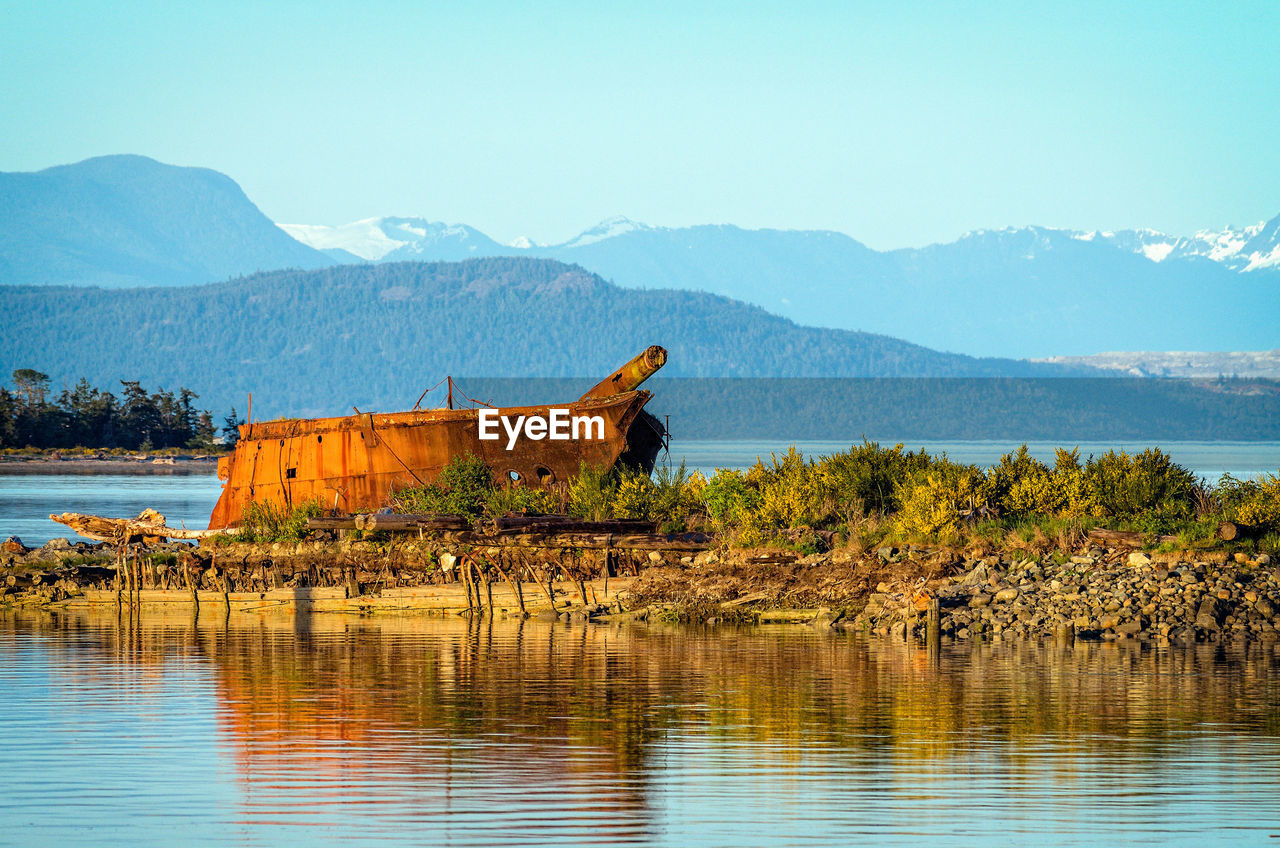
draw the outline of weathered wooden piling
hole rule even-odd
[[[940,602],[937,597],[931,597],[928,601],[926,623],[926,642],[928,649],[932,652],[938,651],[940,647],[941,627]]]

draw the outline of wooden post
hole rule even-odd
[[[138,552],[135,550],[132,563],[131,578],[131,597],[130,602],[131,606],[138,606],[140,603],[140,588],[141,575]]]
[[[499,553],[499,558],[495,560],[495,567],[506,580],[512,591],[517,603],[522,616],[527,615],[521,589],[519,583],[513,580],[508,570],[503,568],[501,559],[502,555]]]
[[[189,559],[184,558],[181,564],[187,587],[190,591],[194,614],[197,618],[199,611],[199,601],[197,588],[191,574],[191,564]]]
[[[926,639],[928,648],[932,651],[936,651],[940,645],[940,603],[938,597],[932,597],[929,601],[927,610]]]
[[[231,602],[229,597],[230,591],[230,578],[229,574],[219,574],[217,578],[223,591],[223,598],[225,606],[224,623],[229,621],[231,609]]]
[[[463,556],[457,564],[467,597],[467,611],[469,612],[473,609],[472,586],[472,578],[469,558]]]
[[[478,566],[473,558],[468,557],[468,568],[475,599],[475,608],[478,614],[483,615],[484,611],[484,605],[481,593],[481,589],[482,575]]]
[[[554,590],[549,573],[542,576],[531,570],[534,581],[539,587],[547,598],[550,608],[555,611]],[[542,582],[545,576],[546,583]]]

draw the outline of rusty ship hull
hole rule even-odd
[[[583,466],[611,467],[619,463],[650,471],[665,440],[662,426],[643,409],[651,393],[634,388],[665,363],[666,350],[653,346],[575,401],[558,404],[495,409],[495,413],[514,421],[520,416],[550,418],[552,410],[567,410],[570,417],[601,418],[604,431],[591,430],[593,437],[562,440],[528,438],[523,432],[508,450],[508,434],[498,427],[498,438],[481,439],[480,409],[438,409],[314,419],[291,419],[243,424],[234,452],[219,462],[218,477],[226,481],[209,521],[209,529],[236,527],[249,503],[272,504],[286,508],[314,501],[337,513],[373,512],[387,505],[396,491],[433,483],[452,458],[470,454],[484,460],[499,483],[543,488],[567,481]]]

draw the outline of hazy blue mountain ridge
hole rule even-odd
[[[370,261],[446,261],[495,256],[542,257],[577,264],[628,289],[683,289],[719,294],[756,305],[802,325],[862,331],[905,339],[928,348],[1016,358],[1086,355],[1115,350],[1258,351],[1280,346],[1280,220],[1177,237],[1150,230],[1084,232],[1035,227],[974,231],[949,244],[878,252],[839,232],[742,229],[734,226],[654,227],[621,218],[608,219],[559,245],[501,244],[472,227],[409,217],[372,218],[339,226],[271,224],[228,177],[205,169],[172,167],[138,156],[109,156],[29,174],[0,174],[0,283],[116,286],[193,284],[284,267],[307,268]]]
[[[667,346],[671,356],[663,376],[767,377],[1042,376],[1074,372],[1058,366],[944,354],[886,336],[804,327],[755,307],[711,294],[672,290],[623,290],[582,269],[551,260],[524,257],[471,260],[461,263],[387,263],[265,273],[202,286],[131,289],[4,287],[0,293],[8,308],[8,332],[0,346],[0,374],[31,367],[52,375],[55,386],[86,378],[98,386],[133,378],[150,387],[186,386],[201,394],[201,407],[243,409],[250,391],[259,415],[340,414],[356,405],[363,409],[405,409],[424,389],[448,375],[583,377],[584,389],[652,343]]]
[[[450,225],[459,235],[446,252],[432,243],[399,243],[391,256],[430,259],[470,255],[534,255],[578,264],[627,288],[668,287],[713,292],[752,303],[802,324],[889,334],[934,348],[990,356],[1040,356],[1088,354],[1106,350],[1257,350],[1280,346],[1280,271],[1266,260],[1271,240],[1280,239],[1280,217],[1266,224],[1179,239],[1152,231],[1087,233],[1038,227],[975,231],[948,243],[879,253],[841,233],[822,231],[746,230],[734,226],[654,227],[615,217],[560,245],[504,246],[470,228]],[[361,223],[376,228],[379,218]]]
[[[0,283],[110,286],[181,285],[222,280],[234,275],[286,267],[313,268],[333,264],[334,260],[290,237],[258,210],[231,178],[212,170],[171,166],[141,156],[123,155],[100,157],[32,173],[0,173]]]

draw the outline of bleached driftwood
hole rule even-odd
[[[164,516],[155,510],[145,509],[137,518],[112,518],[76,513],[51,514],[49,518],[54,521],[66,525],[80,535],[98,541],[125,543],[133,541],[158,542],[168,539],[199,539],[221,534],[222,530],[190,530],[166,526]]]

